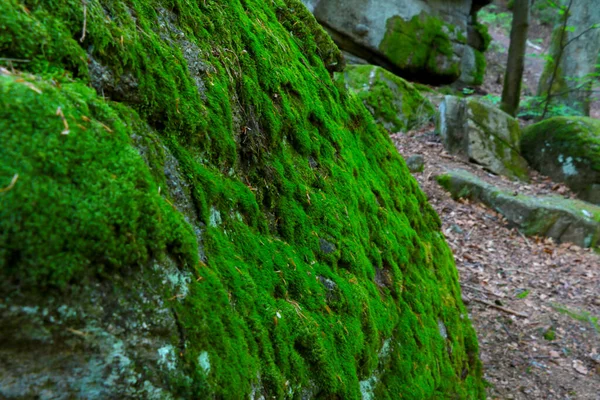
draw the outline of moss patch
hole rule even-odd
[[[389,60],[412,76],[422,76],[428,74],[435,76],[439,81],[434,83],[451,83],[460,77],[460,60],[454,54],[453,40],[465,44],[467,39],[455,33],[456,28],[440,19],[422,12],[408,21],[398,16],[388,19],[384,38],[380,45],[380,50]]]
[[[392,132],[403,132],[420,127],[428,123],[434,118],[435,112],[433,105],[410,83],[403,79],[394,75],[383,68],[367,65],[355,65],[347,67],[339,77],[350,90],[357,95],[374,117],[376,121]]]
[[[521,144],[522,152],[532,167],[556,180],[564,182],[569,186],[583,199],[600,204],[600,122],[595,119],[584,117],[554,117],[528,127],[524,132]]]
[[[0,56],[30,60],[16,67],[24,73],[5,73],[0,82],[1,129],[0,186],[5,187],[16,173],[20,175],[13,189],[0,193],[0,294],[7,297],[9,281],[23,292],[65,299],[92,282],[123,289],[123,281],[147,275],[149,262],[174,257],[182,274],[173,274],[171,297],[164,299],[176,317],[178,351],[162,351],[164,367],[184,365],[189,377],[163,388],[171,393],[192,393],[196,397],[246,398],[252,393],[272,397],[361,398],[361,382],[371,382],[377,398],[484,398],[476,339],[463,305],[452,255],[439,230],[441,223],[385,133],[379,130],[359,100],[338,89],[329,75],[338,65],[339,53],[307,10],[297,0],[239,0],[227,2],[163,0],[87,1],[85,38],[83,2],[78,0],[28,1],[8,0],[0,3]],[[166,189],[175,177],[166,174],[169,153],[176,160],[190,205],[181,214],[175,193]],[[444,324],[448,335],[440,334],[440,321]]]

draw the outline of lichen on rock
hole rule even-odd
[[[557,181],[566,183],[581,199],[600,205],[600,122],[595,119],[584,117],[554,117],[530,126],[524,132],[521,145],[523,155],[533,168]]]
[[[476,99],[462,99],[455,96],[446,96],[439,106],[438,129],[445,147],[450,153],[458,156],[467,161],[472,161],[481,165],[493,172],[513,179],[528,180],[528,168],[527,163],[520,154],[520,147],[521,131],[517,120],[505,113]]]
[[[376,398],[484,398],[476,337],[462,302],[452,255],[440,231],[440,221],[389,140],[358,99],[336,86],[330,74],[340,67],[340,52],[299,0],[250,0],[185,2],[165,0],[28,1],[10,0],[0,2],[0,57],[30,61],[0,69],[0,273],[0,358],[0,397],[111,398],[360,398],[364,380]],[[446,326],[447,337],[440,335],[439,320]]]

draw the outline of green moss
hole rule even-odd
[[[549,53],[551,56],[547,59],[539,81],[538,90],[538,96],[547,96],[549,92],[553,94],[562,93],[568,90],[568,83],[561,68],[556,66],[556,59],[560,50],[561,45],[562,27],[558,26],[552,31]],[[549,86],[552,80],[552,87]],[[569,36],[565,34],[564,37]]]
[[[385,133],[379,130],[358,99],[338,89],[329,77],[340,55],[302,4],[295,0],[265,2],[257,0],[216,1],[142,0],[87,2],[86,38],[82,39],[83,3],[78,0],[26,1],[8,0],[0,3],[0,57],[30,60],[16,67],[28,74],[2,76],[0,180],[5,187],[16,173],[20,175],[13,189],[0,193],[0,270],[4,282],[19,282],[23,293],[44,291],[57,296],[88,282],[109,280],[107,269],[131,276],[153,260],[173,255],[181,269],[197,277],[189,283],[187,296],[173,305],[184,343],[176,357],[191,373],[192,382],[180,382],[197,397],[241,398],[256,390],[266,397],[275,397],[360,398],[360,382],[377,375],[377,398],[484,398],[476,338],[463,305],[452,255],[439,230],[441,223]],[[165,186],[174,178],[164,176],[167,149],[177,160],[193,206],[182,215],[171,206],[176,200]],[[199,220],[201,255],[190,221]],[[55,113],[60,106],[71,132],[62,136],[63,119]],[[391,340],[389,357],[379,356],[384,341]],[[135,141],[149,148],[143,159],[134,148]],[[447,338],[440,335],[439,321],[447,328]],[[121,280],[115,279],[106,283],[120,288]]]
[[[440,19],[422,12],[408,21],[398,16],[390,18],[387,22],[385,35],[380,45],[380,50],[392,63],[413,76],[420,76],[430,74],[435,76],[439,83],[447,83],[455,81],[460,75],[460,60],[454,57],[452,37],[456,28]]]
[[[36,284],[42,287],[50,285],[62,286],[85,273],[92,264],[98,273],[107,273],[126,265],[140,265],[168,249],[182,255],[183,261],[193,265],[196,261],[195,242],[181,216],[158,194],[158,190],[139,155],[130,145],[129,130],[118,112],[96,97],[95,92],[79,83],[64,83],[60,89],[46,82],[15,76],[0,76],[0,135],[3,145],[0,163],[1,186],[5,186],[17,175],[14,188],[0,195],[1,214],[0,225],[0,257],[5,275],[17,279],[24,285]],[[69,124],[67,130],[57,110],[61,110]]]
[[[492,107],[482,102],[475,100],[468,100],[468,107],[473,116],[473,121],[477,124],[478,128],[485,132],[486,136],[491,143],[498,159],[504,160],[503,164],[509,175],[525,181],[529,180],[529,172],[526,163],[520,155],[520,150],[518,146],[521,136],[521,131],[518,123],[515,119]],[[493,120],[502,121],[506,121],[506,124],[498,128],[502,130],[506,129],[507,136],[502,135],[494,129],[497,123]]]
[[[376,121],[392,132],[403,132],[420,127],[428,123],[433,119],[435,112],[433,105],[409,82],[392,74],[383,68],[367,65],[354,65],[349,67],[337,78],[344,81],[351,91],[357,95],[374,117]]]
[[[600,172],[600,121],[592,118],[582,117],[554,117],[530,126],[524,131],[521,145],[523,152],[531,158],[539,147],[548,144],[548,151],[555,153],[560,153],[567,157],[586,159],[590,164],[591,168]]]
[[[483,53],[483,52],[487,51],[491,43],[492,39],[491,35],[489,34],[489,30],[487,25],[477,22],[476,22],[474,26],[475,30],[481,39],[482,40],[481,47],[477,48],[476,50],[477,50]]]
[[[474,51],[476,63],[476,69],[474,77],[474,85],[481,85],[484,81],[487,64],[485,56],[482,52],[476,50]]]
[[[548,341],[552,341],[556,339],[556,333],[552,326],[545,331],[543,335],[544,339]]]
[[[596,203],[600,202],[600,200],[595,193],[593,185],[600,183],[600,122],[596,119],[584,117],[553,117],[528,127],[524,132],[521,144],[521,151],[532,167],[557,180],[564,182],[570,187],[583,199]]]

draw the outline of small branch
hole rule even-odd
[[[7,187],[0,189],[0,193],[6,192],[12,189],[15,185],[18,179],[19,175],[17,174],[15,174],[12,179],[10,183]]]
[[[543,120],[547,114],[550,103],[550,98],[552,91],[552,87],[556,78],[558,71],[559,66],[565,47],[563,43],[565,39],[566,30],[570,12],[574,0],[570,0],[564,14],[563,24],[561,29],[559,51],[555,61],[554,68],[553,72],[550,79],[548,87],[548,94],[545,103],[541,118]]]
[[[491,295],[495,296],[499,298],[503,298],[504,296],[500,294],[495,293],[489,290],[484,289],[475,287],[467,284],[461,284],[462,287],[465,288],[479,292],[484,294]]]
[[[600,26],[592,25],[592,26],[588,28],[576,36],[567,41],[568,42],[564,45],[564,49],[565,48],[571,44],[573,42],[577,40],[590,31],[594,29],[596,29],[600,28]]]
[[[497,305],[488,301],[475,298],[473,298],[473,300],[480,303],[499,310],[510,314],[524,318],[530,317],[526,314],[516,311],[510,309],[502,306]]]
[[[83,24],[82,35],[80,39],[80,43],[83,43],[84,40],[86,35],[87,19],[87,0],[82,0],[83,6],[83,19],[84,17]]]
[[[27,59],[22,59],[10,58],[0,57],[0,61],[13,62],[24,63],[28,63],[31,61]]]

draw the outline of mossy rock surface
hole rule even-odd
[[[545,196],[537,197],[525,195],[516,195],[483,181],[476,176],[464,170],[453,170],[436,177],[439,184],[451,193],[454,199],[464,198],[481,202],[504,216],[508,222],[516,226],[528,236],[543,236],[552,238],[560,242],[570,242],[588,248],[600,247],[600,208],[591,204],[576,200],[567,199],[557,196]]]
[[[521,145],[522,153],[533,168],[556,181],[565,183],[582,199],[595,204],[600,204],[600,120],[584,117],[554,117],[530,126],[524,132]]]
[[[169,0],[87,1],[72,0],[32,1],[7,0],[0,3],[0,58],[18,59],[0,70],[0,336],[0,397],[105,398],[329,398],[360,399],[484,398],[477,341],[462,301],[452,255],[440,231],[440,221],[383,130],[378,127],[360,101],[335,84],[330,73],[341,66],[339,50],[298,0],[250,0],[181,2]]]
[[[520,153],[519,145],[521,137],[521,131],[517,120],[498,109],[474,98],[462,99],[455,96],[446,96],[439,107],[438,130],[442,138],[445,148],[452,154],[457,155],[466,161],[471,161],[481,165],[493,172],[513,179],[528,180],[528,168],[527,163]]]
[[[423,82],[422,75],[429,75],[435,83],[449,83],[458,79],[461,74],[461,58],[455,55],[454,42],[458,41],[466,45],[466,39],[463,34],[459,34],[456,27],[435,16],[424,12],[407,20],[399,16],[389,18],[386,23],[386,33],[379,47],[380,51],[397,67],[403,70],[405,74]]]
[[[390,132],[405,132],[413,129],[417,129],[433,121],[435,114],[435,109],[429,100],[422,96],[420,92],[409,82],[380,67],[369,65],[349,65],[338,77],[364,104],[374,117],[376,121]]]
[[[461,72],[467,77],[480,76],[482,64],[476,66],[472,50],[485,51],[489,43],[490,37],[485,27],[476,23],[475,15],[480,6],[469,0],[455,0],[450,3],[444,0],[418,1],[414,0],[301,0],[310,9],[343,50],[365,60],[370,64],[381,66],[406,79],[429,84],[450,84],[461,77]],[[468,84],[473,84],[473,80],[469,80]]]

